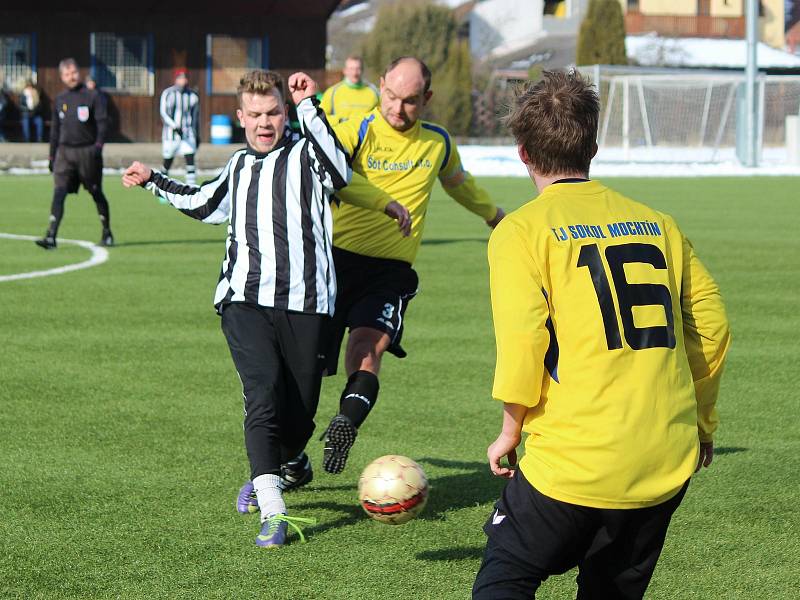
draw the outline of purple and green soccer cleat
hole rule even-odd
[[[302,544],[307,540],[298,524],[305,524],[312,525],[316,523],[316,519],[290,516],[279,513],[271,516],[261,524],[261,528],[260,532],[257,536],[255,542],[257,546],[267,548],[279,548],[286,543],[288,532],[288,527],[291,526],[297,533]]]
[[[252,481],[247,481],[241,488],[237,497],[236,504],[237,512],[241,514],[253,514],[259,511],[259,508],[257,498]]]

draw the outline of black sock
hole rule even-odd
[[[196,181],[196,170],[194,160],[194,154],[189,154],[185,156],[186,168],[186,178],[187,182],[191,185],[195,185]]]
[[[91,192],[102,227],[103,231],[103,235],[110,233],[110,214],[108,201],[100,188],[98,187]]]
[[[357,429],[363,423],[374,406],[377,400],[379,389],[379,381],[377,376],[367,371],[359,370],[350,376],[340,399],[340,413],[348,417]]]
[[[172,164],[173,164],[174,158],[165,158],[163,162],[163,171],[164,175],[168,175],[169,169],[170,169]]]
[[[55,238],[61,221],[63,217],[65,200],[67,194],[67,190],[63,188],[55,188],[54,190],[48,229],[47,233],[47,237]]]

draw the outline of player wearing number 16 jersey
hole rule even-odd
[[[504,403],[503,431],[487,452],[493,473],[511,479],[484,529],[490,539],[474,588],[474,598],[530,598],[543,579],[578,566],[578,598],[641,598],[654,570],[672,514],[681,501],[693,471],[711,462],[714,434],[718,421],[715,405],[730,335],[718,288],[673,219],[588,178],[589,164],[596,150],[598,99],[593,87],[576,73],[546,73],[544,80],[520,93],[508,121],[540,196],[505,218],[490,238],[491,294],[497,349],[493,396]],[[519,469],[499,466],[505,455],[514,466],[522,430],[528,435]]]

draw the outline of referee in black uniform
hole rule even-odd
[[[107,111],[105,103],[97,90],[89,90],[81,81],[77,63],[73,58],[66,58],[59,63],[59,75],[67,89],[56,97],[52,118],[50,142],[49,167],[54,176],[54,190],[48,229],[44,238],[35,243],[45,249],[56,249],[56,237],[64,211],[65,197],[70,193],[77,193],[81,183],[90,194],[96,205],[102,228],[100,246],[113,246],[108,202],[102,190],[102,150],[107,130]]]

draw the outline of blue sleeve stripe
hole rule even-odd
[[[448,163],[451,151],[451,144],[450,137],[446,130],[436,125],[429,123],[422,123],[422,127],[431,131],[435,132],[439,134],[444,138],[445,144],[445,154],[444,159],[440,168],[440,171],[444,169],[447,164]]]
[[[362,120],[359,128],[358,135],[358,142],[355,148],[354,148],[351,160],[355,159],[365,138],[370,124],[374,120],[375,114],[366,117]]]

